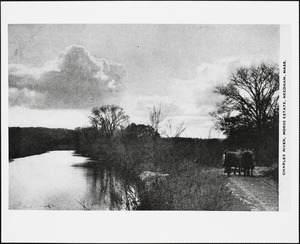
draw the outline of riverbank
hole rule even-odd
[[[83,151],[79,148],[78,152],[83,153],[97,160],[108,160],[116,167],[120,169],[124,172],[128,172],[128,176],[134,181],[138,188],[140,203],[136,210],[198,210],[221,211],[232,209],[234,205],[242,204],[230,194],[226,188],[227,178],[206,169],[220,167],[222,147],[224,146],[221,141],[215,139],[209,140],[193,140],[171,139],[148,137],[139,137],[132,140],[124,135],[116,136],[112,138],[105,138],[94,135],[91,130],[80,131],[79,139],[82,143]],[[160,176],[155,179],[144,180],[139,177],[146,172],[151,172],[155,175]],[[94,137],[88,137],[89,134],[83,132],[89,132]],[[160,175],[168,175],[163,177]]]

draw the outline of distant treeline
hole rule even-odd
[[[25,128],[17,127],[9,127],[9,158],[15,158],[22,157],[46,152],[50,150],[60,150],[75,149],[75,131],[67,129],[54,129],[38,127],[29,127]]]
[[[139,153],[144,154],[143,158],[152,153],[157,153],[151,157],[159,156],[159,152],[167,147],[168,148],[171,143],[173,151],[176,152],[177,157],[192,160],[198,164],[203,165],[217,166],[220,162],[224,149],[235,150],[239,148],[253,149],[255,153],[258,165],[263,165],[270,166],[278,161],[278,134],[270,133],[265,135],[265,138],[258,143],[253,143],[255,138],[250,138],[245,136],[243,141],[240,140],[218,139],[172,138],[157,138],[154,144],[152,137],[146,139],[136,138],[130,134],[119,136],[114,139],[111,145],[107,145],[107,140],[100,136],[92,127],[73,130],[56,128],[56,129],[37,127],[9,127],[9,157],[14,158],[43,153],[50,150],[76,149],[78,152],[96,159],[102,159],[107,160],[107,154],[114,154],[127,144],[127,151],[129,145],[136,144],[133,148],[139,147]],[[115,152],[112,148],[117,147]],[[153,151],[153,145],[156,147]]]

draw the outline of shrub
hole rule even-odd
[[[278,165],[276,165],[272,167],[268,170],[263,173],[263,176],[267,177],[271,177],[274,181],[278,183],[279,177],[278,169]]]

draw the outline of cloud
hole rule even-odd
[[[203,130],[203,137],[207,137],[209,132],[213,125],[212,117],[208,114],[216,109],[216,103],[222,101],[222,96],[213,93],[214,87],[219,84],[226,84],[229,80],[230,75],[240,66],[244,66],[248,67],[260,63],[262,59],[256,59],[245,61],[236,57],[223,59],[210,63],[203,63],[196,67],[195,77],[187,80],[179,79],[163,79],[151,82],[152,86],[150,91],[147,89],[140,89],[140,92],[133,94],[127,93],[122,102],[122,105],[131,118],[136,118],[140,121],[147,121],[149,110],[153,105],[162,104],[168,115],[168,119],[172,119],[177,123],[184,121],[188,124],[188,128],[183,135],[192,136],[192,130],[198,131]]]
[[[213,93],[214,87],[218,84],[226,83],[231,73],[238,67],[247,63],[237,58],[233,57],[232,58],[222,59],[212,63],[203,63],[197,67],[195,67],[195,77],[187,80],[170,78],[151,82],[152,86],[150,91],[147,89],[141,90],[139,94],[134,96],[130,95],[125,100],[130,101],[130,108],[135,107],[136,110],[141,111],[146,111],[146,108],[154,105],[161,104],[167,107],[171,116],[205,116],[209,117],[209,112],[212,112],[215,108],[215,104],[220,101],[221,97]]]
[[[219,60],[213,63],[204,63],[200,65],[197,69],[197,76],[195,80],[194,88],[198,95],[196,101],[197,107],[203,111],[209,112],[214,110],[216,103],[221,101],[223,97],[219,95],[212,93],[215,87],[220,84],[224,84],[228,83],[231,75],[235,72],[237,68],[242,67],[250,67],[259,65],[263,61],[269,64],[270,60],[265,60],[259,57],[257,57],[247,60],[240,59],[236,57],[232,57]]]
[[[26,108],[27,107],[37,107],[38,105],[43,103],[45,99],[45,96],[42,94],[33,90],[30,90],[26,88],[20,89],[14,88],[10,88],[9,91],[9,104],[12,106],[17,106],[20,104],[24,104]]]
[[[224,84],[228,82],[230,76],[238,67],[245,66],[250,66],[259,62],[258,60],[245,61],[235,57],[218,60],[212,63],[203,63],[196,68],[196,75],[193,79],[189,80],[172,80],[170,83],[170,90],[175,102],[179,109],[180,113],[193,116],[196,115],[206,116],[209,117],[209,112],[212,112],[215,108],[216,103],[221,101],[222,97],[218,95],[213,93],[214,88],[219,84]]]
[[[118,101],[127,78],[127,73],[124,65],[97,58],[91,55],[84,47],[73,45],[68,47],[63,51],[59,53],[55,59],[46,63],[43,67],[29,67],[19,64],[9,64],[9,71],[10,106],[20,106],[43,109],[63,109],[90,108],[97,105],[98,106],[105,103],[112,103]]]

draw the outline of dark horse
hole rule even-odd
[[[239,175],[241,175],[241,151],[233,152],[235,151],[229,151],[225,150],[223,156],[223,165],[225,169],[224,172],[227,173],[227,176],[230,176],[232,166],[234,169],[234,176],[236,173],[237,168],[239,172]]]
[[[253,177],[253,170],[255,166],[254,158],[254,154],[253,151],[249,150],[245,150],[247,151],[243,151],[241,159],[241,167],[243,168],[244,176],[245,177],[246,175],[249,176]]]

